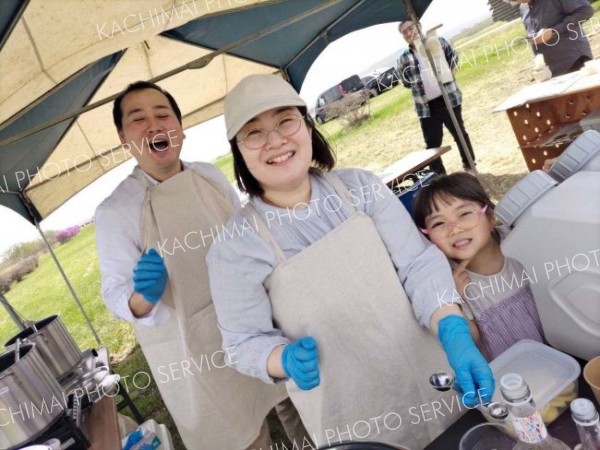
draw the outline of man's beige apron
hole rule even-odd
[[[259,223],[258,233],[273,247],[279,263],[264,284],[269,293],[275,323],[291,341],[306,336],[314,336],[318,343],[321,384],[313,390],[301,391],[291,379],[286,383],[288,391],[309,433],[319,446],[342,441],[375,441],[403,445],[413,450],[422,449],[459,417],[458,399],[450,392],[440,394],[429,385],[428,379],[431,373],[448,370],[446,357],[434,336],[418,324],[389,255],[370,217],[355,209],[350,218],[313,244],[287,260],[264,223]],[[331,174],[326,177],[352,211],[348,191],[336,175]],[[246,214],[259,216],[250,204],[245,210]]]
[[[146,189],[141,222],[141,238],[143,249],[157,248],[166,241],[163,255],[169,275],[169,283],[160,301],[169,308],[170,315],[167,323],[155,327],[135,326],[136,335],[167,407],[187,448],[191,450],[238,450],[247,448],[258,436],[269,410],[288,396],[283,385],[268,385],[257,379],[243,375],[225,365],[222,342],[211,297],[205,257],[213,240],[208,238],[203,246],[200,231],[205,236],[216,232],[232,215],[233,211],[226,188],[190,169],[184,171],[152,187],[144,174],[136,167],[133,174]],[[175,244],[175,237],[181,246]]]

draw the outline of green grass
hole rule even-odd
[[[95,250],[94,230],[92,226],[84,227],[75,238],[55,248],[55,253],[72,285],[84,306],[100,338],[112,353],[117,353],[123,349],[129,350],[135,343],[130,324],[115,321],[105,307],[100,295],[100,277],[97,258]],[[62,320],[69,325],[69,329],[81,349],[97,346],[92,334],[88,329],[78,308],[49,253],[40,256],[39,267],[19,283],[14,283],[11,290],[5,296],[22,317],[29,320],[38,320],[53,314],[60,314]],[[3,342],[18,332],[18,328],[7,315],[1,314],[0,319],[0,342]]]
[[[140,372],[151,373],[139,346],[136,342],[131,325],[123,321],[115,320],[105,307],[100,294],[100,278],[93,226],[87,226],[73,239],[55,248],[57,257],[72,284],[103,344],[108,348],[113,360],[113,371],[124,377],[129,394],[142,414],[168,426],[173,436],[176,448],[183,449],[182,445],[171,418],[159,395],[155,382],[143,390],[137,389],[132,382],[133,376]],[[38,320],[58,313],[81,350],[98,347],[65,283],[49,253],[40,256],[39,267],[20,282],[13,284],[11,289],[5,296],[22,318],[29,320]],[[18,333],[18,328],[0,307],[0,344]],[[137,385],[143,387],[147,381],[143,375],[139,375],[136,380]],[[124,414],[130,415],[127,409]]]
[[[226,176],[230,183],[234,181],[234,176],[233,161],[232,154],[228,152],[228,154],[220,157],[212,163],[221,170]]]

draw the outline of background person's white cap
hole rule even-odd
[[[307,107],[305,103],[291,85],[278,75],[268,74],[248,75],[236,85],[225,98],[224,107],[224,114],[228,140],[231,140],[248,121],[260,114],[271,109],[288,106]]]

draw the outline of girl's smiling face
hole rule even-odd
[[[494,228],[492,212],[488,211],[479,203],[454,197],[437,197],[434,203],[433,212],[425,219],[426,232],[432,242],[448,257],[458,261],[471,259],[475,256],[493,240],[492,233]]]

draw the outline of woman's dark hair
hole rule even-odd
[[[312,160],[313,164],[310,169],[311,173],[320,173],[332,170],[334,168],[336,161],[335,153],[321,132],[317,130],[311,117],[307,113],[306,107],[298,107],[305,120],[306,125],[312,129],[312,137],[311,135],[313,153]],[[265,192],[257,179],[251,174],[243,158],[235,137],[229,141],[233,157],[234,171],[238,187],[242,192],[246,192],[251,196],[262,196]]]
[[[459,172],[451,174],[437,177],[427,185],[421,189],[416,198],[414,204],[414,220],[419,228],[426,228],[425,222],[427,217],[436,211],[439,207],[440,203],[450,203],[452,197],[458,198],[464,200],[479,203],[482,207],[487,205],[488,207],[486,214],[489,218],[493,218],[493,213],[495,206],[478,179],[474,176],[465,172]],[[498,243],[500,240],[500,236],[496,229],[493,233],[494,238]]]
[[[182,124],[182,114],[175,100],[171,94],[161,88],[161,87],[154,83],[146,81],[137,81],[127,86],[127,88],[116,97],[113,104],[113,121],[118,131],[122,131],[122,124],[123,112],[121,108],[122,101],[126,95],[132,92],[147,89],[154,89],[165,95],[180,124]]]

